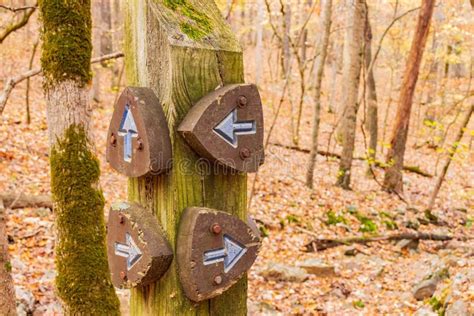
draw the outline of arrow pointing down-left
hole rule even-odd
[[[123,156],[124,161],[131,163],[132,157],[132,138],[138,137],[137,127],[133,117],[132,112],[129,105],[127,104],[124,111],[118,132],[118,135],[124,137],[124,145],[123,147],[124,151]]]
[[[141,258],[142,254],[142,253],[133,240],[130,234],[126,232],[126,244],[124,244],[116,242],[115,245],[115,255],[127,258],[127,270],[130,270],[137,261]]]

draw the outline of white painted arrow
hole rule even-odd
[[[203,264],[208,265],[220,262],[224,262],[224,272],[226,273],[232,269],[235,265],[242,257],[248,249],[241,245],[239,243],[231,239],[228,235],[223,235],[224,243],[224,248],[217,249],[204,252]]]
[[[132,112],[129,105],[127,104],[124,111],[121,122],[118,132],[118,135],[124,137],[124,147],[123,145],[124,151],[124,161],[131,162],[132,156],[132,138],[136,138],[138,135],[136,124],[133,117]]]
[[[115,255],[127,258],[127,270],[130,270],[136,262],[138,262],[142,255],[142,253],[133,240],[130,234],[126,232],[126,244],[124,244],[116,242],[115,245]]]
[[[238,135],[252,134],[256,133],[256,121],[237,121],[237,109],[235,109],[227,115],[215,128],[214,126],[214,132],[222,138],[228,143],[235,148],[238,146]]]

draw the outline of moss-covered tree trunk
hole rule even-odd
[[[246,176],[241,174],[232,175],[220,168],[206,172],[200,168],[200,158],[176,132],[177,127],[191,107],[202,97],[220,85],[243,82],[243,69],[242,52],[235,38],[212,0],[167,0],[161,1],[129,0],[125,14],[125,41],[126,71],[129,84],[152,88],[163,105],[170,130],[173,154],[173,168],[166,174],[129,179],[129,199],[140,203],[153,211],[162,225],[173,248],[176,249],[176,237],[182,211],[189,206],[203,206],[224,210],[246,220]],[[155,284],[132,290],[131,313],[135,315],[246,315],[247,279],[243,279],[222,295],[196,305],[185,297],[179,281],[176,258],[170,268],[161,280]]]
[[[51,184],[57,232],[56,251],[56,262],[57,276],[56,281],[57,293],[62,301],[66,314],[75,315],[119,315],[119,303],[111,283],[106,254],[104,217],[103,213],[104,201],[99,185],[99,163],[93,151],[90,123],[91,119],[87,86],[91,78],[90,69],[91,47],[91,17],[89,1],[43,0],[39,2],[43,26],[43,48],[41,61],[44,75],[44,88],[47,100],[48,127],[51,150],[50,158],[51,172]]]

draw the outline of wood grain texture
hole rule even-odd
[[[225,23],[213,1],[184,1],[196,11],[206,16],[211,26],[210,33],[200,39],[191,39],[179,28],[180,22],[192,22],[178,10],[173,11],[161,1],[129,0],[126,7],[125,18],[125,39],[126,71],[129,84],[151,87],[162,103],[169,126],[173,153],[173,168],[167,174],[129,179],[129,200],[138,201],[146,208],[153,210],[163,228],[172,248],[175,250],[177,231],[181,214],[187,206],[204,206],[228,211],[242,219],[246,219],[246,175],[227,175],[220,168],[216,174],[204,174],[197,163],[199,158],[177,133],[177,127],[188,111],[198,100],[217,87],[227,84],[243,82],[243,68],[242,53],[238,44],[229,28]],[[247,282],[245,277],[220,297],[196,305],[186,298],[179,284],[176,260],[174,260],[169,270],[158,283],[133,290],[131,300],[131,315],[246,315]]]

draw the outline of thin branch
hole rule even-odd
[[[6,80],[6,83],[0,96],[0,115],[2,114],[11,92],[16,85],[27,79],[31,77],[40,74],[42,71],[41,67],[36,69],[30,70],[22,74],[10,78]],[[97,63],[108,60],[120,58],[125,55],[121,52],[117,52],[91,59],[91,64]]]
[[[236,1],[237,0],[231,0],[231,2],[229,6],[228,10],[224,17],[226,21],[229,21],[231,15],[235,5]]]
[[[353,244],[355,243],[364,245],[371,242],[390,241],[409,240],[416,240],[447,241],[455,239],[460,240],[472,240],[474,236],[459,236],[436,234],[417,232],[411,233],[409,232],[389,235],[385,235],[369,237],[364,236],[360,237],[352,237],[340,239],[322,238],[318,238],[312,231],[297,229],[300,231],[317,238],[305,245],[307,252],[311,252],[320,251],[340,246]]]
[[[0,3],[0,8],[2,8],[12,12],[25,11],[23,10],[33,9],[37,9],[37,7],[36,5],[32,6],[27,6],[15,7],[11,7],[1,4]]]
[[[392,21],[387,27],[383,33],[380,39],[378,44],[377,49],[371,62],[367,68],[367,74],[371,72],[381,50],[383,40],[395,23],[407,15],[420,9],[422,7],[416,7],[405,12],[392,20]]]
[[[36,6],[29,9],[25,9],[23,16],[20,21],[16,22],[18,23],[13,23],[7,26],[5,30],[0,35],[0,44],[12,33],[16,31],[26,25],[32,15],[36,10]]]
[[[431,178],[433,177],[433,175],[423,170],[418,166],[405,165],[402,170],[420,175],[424,177]],[[270,142],[270,146],[271,145],[279,147],[304,153],[309,154],[311,150],[304,148],[296,146],[282,144],[274,142]],[[335,153],[329,151],[318,150],[318,154],[326,157],[340,159],[342,155]],[[373,166],[380,168],[386,168],[386,165],[378,161],[374,161]],[[353,158],[354,160],[365,161],[368,159],[365,157],[354,156]]]

